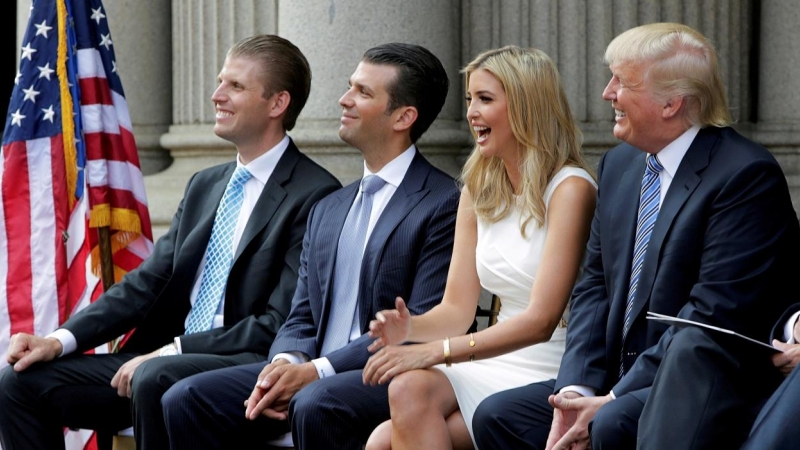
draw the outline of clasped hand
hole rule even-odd
[[[604,404],[612,400],[611,394],[600,397],[584,397],[574,392],[565,392],[555,395],[551,395],[548,399],[549,404],[554,407],[554,416],[547,442],[546,450],[581,450],[591,448],[588,429],[589,423]]]
[[[291,364],[284,359],[279,359],[274,362],[266,365],[259,375],[255,386],[250,396],[244,403],[246,409],[245,414],[248,419],[254,420],[261,415],[277,420],[286,420],[289,403],[293,396],[305,386],[318,379],[318,375],[314,364],[310,362],[299,364]]]

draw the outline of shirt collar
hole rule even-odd
[[[364,177],[371,175],[377,175],[396,188],[399,186],[412,162],[416,152],[415,144],[412,144],[409,148],[388,163],[377,173],[372,173],[367,167],[365,161],[364,166]]]
[[[658,160],[670,176],[674,177],[677,170],[682,160],[696,136],[700,130],[700,126],[693,126],[688,129],[680,136],[657,153]]]
[[[281,157],[289,146],[289,138],[286,134],[283,139],[272,148],[253,160],[249,164],[243,165],[238,154],[237,157],[237,167],[246,167],[252,176],[263,184],[266,184]]]

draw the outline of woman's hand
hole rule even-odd
[[[411,326],[411,316],[402,298],[396,297],[396,310],[387,310],[381,311],[376,314],[376,319],[371,321],[369,325],[369,336],[375,339],[368,348],[369,352],[374,352],[388,345],[400,344],[406,341],[409,335]]]
[[[364,384],[374,385],[387,383],[396,376],[411,370],[428,368],[436,364],[443,356],[443,350],[440,340],[424,344],[404,345],[391,345],[384,348],[379,351],[369,359],[364,369],[362,377]]]

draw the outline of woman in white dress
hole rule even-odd
[[[376,339],[369,350],[375,351],[364,370],[364,383],[389,383],[391,419],[375,429],[366,448],[473,448],[471,417],[480,401],[496,392],[556,377],[564,349],[565,331],[562,318],[579,269],[595,204],[596,185],[580,152],[580,134],[569,107],[557,70],[551,59],[541,51],[510,46],[482,53],[465,68],[467,90],[467,117],[477,143],[461,174],[464,184],[456,224],[455,243],[443,302],[423,315],[411,317],[402,299],[397,298],[396,310],[380,312],[370,325],[370,334]],[[499,296],[502,305],[497,325],[478,332],[465,335],[473,319],[482,287]],[[424,342],[416,345],[396,345],[405,342]]]

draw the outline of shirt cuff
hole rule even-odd
[[[180,337],[175,337],[174,340],[174,344],[176,348],[177,352],[177,354],[182,354],[182,350]]]
[[[54,338],[60,342],[62,346],[62,351],[59,357],[64,356],[73,352],[77,349],[77,343],[75,337],[68,329],[60,328],[45,336],[47,338]]]
[[[800,310],[791,316],[787,322],[784,327],[784,341],[788,344],[795,344],[796,342],[794,338],[793,332],[795,324],[800,316]]]
[[[594,397],[596,394],[596,390],[588,386],[582,385],[569,385],[559,390],[559,393],[570,392],[575,392],[585,397]]]
[[[336,374],[336,372],[333,367],[328,358],[324,357],[310,361],[315,365],[318,373],[319,379],[332,376]]]
[[[308,357],[301,352],[295,352],[291,352],[279,353],[274,356],[271,362],[273,363],[279,359],[283,359],[287,360],[291,364],[300,364],[308,361]]]

